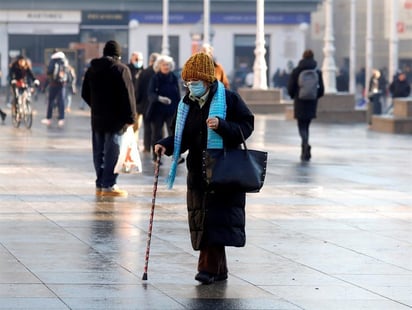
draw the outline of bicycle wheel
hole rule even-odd
[[[30,129],[32,125],[33,114],[30,102],[29,101],[25,101],[23,107],[23,120],[27,129]]]
[[[11,111],[12,117],[12,123],[15,128],[19,128],[21,122],[20,103],[20,98],[17,102],[15,101],[12,105]]]

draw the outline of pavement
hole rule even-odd
[[[124,174],[119,177],[119,185],[130,192],[128,198],[96,198],[92,160],[89,110],[79,110],[79,97],[75,98],[72,112],[67,115],[65,128],[47,128],[39,122],[45,114],[44,97],[34,103],[36,113],[32,129],[12,128],[9,110],[4,106],[4,98],[0,98],[1,106],[9,115],[0,131],[0,309],[37,309],[41,310],[86,309],[211,309],[356,310],[360,309],[381,310],[412,309],[412,136],[371,132],[365,124],[325,124],[314,122],[311,127],[312,160],[305,165],[299,161],[300,145],[295,121],[284,121],[284,115],[256,115],[255,132],[248,142],[248,147],[269,151],[268,176],[262,192],[247,195],[247,245],[243,248],[227,248],[229,280],[210,285],[200,285],[195,279],[198,253],[192,250],[189,238],[185,200],[185,165],[180,165],[174,190],[167,190],[164,182],[171,160],[166,157],[160,169],[151,242],[147,281],[142,281],[154,179],[151,158],[142,154],[143,172],[139,174]]]

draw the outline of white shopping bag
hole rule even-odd
[[[129,126],[126,131],[126,132],[119,136],[119,140],[120,150],[118,160],[116,164],[114,169],[114,173],[125,173],[142,172],[142,164],[137,144],[133,130],[133,126]]]

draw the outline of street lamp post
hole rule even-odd
[[[135,51],[137,50],[138,42],[137,30],[139,26],[139,24],[138,20],[134,19],[131,19],[129,23],[129,41],[128,45],[129,51],[129,55],[131,55],[133,51]]]
[[[352,94],[356,94],[356,0],[351,0],[350,7],[350,48],[349,55],[350,53],[349,59],[350,63],[349,74],[349,92]]]
[[[210,0],[204,0],[204,4],[203,21],[204,21],[203,26],[203,44],[210,44]]]
[[[366,66],[365,71],[365,84],[366,90],[368,90],[369,84],[369,79],[371,78],[373,66],[373,60],[372,62],[373,52],[372,48],[373,40],[373,28],[372,30],[373,22],[373,11],[372,0],[367,0],[367,4],[366,29],[366,57],[365,62]],[[367,91],[364,91],[365,95],[366,95]]]
[[[333,16],[333,0],[326,0],[324,1],[326,17],[325,15],[325,27],[324,46],[323,50],[324,54],[324,59],[323,63],[322,70],[324,77],[325,93],[333,94],[337,92],[336,87],[336,67],[334,57],[335,50],[334,41]]]
[[[204,16],[202,16],[198,22],[193,26],[190,32],[190,34],[192,42],[192,54],[199,52],[199,51],[202,46],[203,45],[207,44],[211,45],[211,42],[213,42],[213,38],[215,33],[214,29],[210,27],[210,22],[207,28],[208,29],[207,33],[208,39],[205,38],[205,24]]]
[[[309,27],[308,23],[304,22],[303,22],[299,24],[299,28],[302,33],[303,37],[303,50],[306,50],[307,46],[307,32]]]
[[[264,24],[264,0],[257,0],[257,14],[256,37],[255,58],[253,69],[254,78],[253,81],[253,89],[260,89],[265,90],[268,88],[267,83],[267,76],[266,78],[267,67],[265,59],[266,50],[265,47]]]
[[[169,49],[168,26],[169,28],[169,0],[163,0],[163,14],[162,33],[162,49],[161,54],[168,55],[170,54]]]
[[[397,25],[399,17],[399,1],[392,0],[390,7],[390,31],[389,62],[389,74],[388,78],[391,79],[396,73],[399,67],[398,58],[399,50],[398,52],[399,39],[397,29]]]

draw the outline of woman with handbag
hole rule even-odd
[[[180,102],[175,120],[175,130],[173,135],[158,141],[154,150],[158,154],[174,155],[168,179],[169,189],[173,186],[179,155],[188,150],[187,161],[187,199],[188,219],[192,246],[194,250],[199,250],[198,270],[195,279],[203,284],[210,284],[216,281],[226,280],[228,272],[225,250],[225,246],[244,247],[246,238],[245,233],[245,193],[240,191],[212,190],[208,189],[204,176],[204,151],[208,149],[238,148],[242,142],[242,132],[246,139],[250,136],[254,128],[254,117],[240,96],[236,93],[226,89],[222,83],[217,81],[214,74],[214,66],[213,59],[205,53],[196,53],[189,58],[182,69],[182,77],[187,87],[187,92]]]

